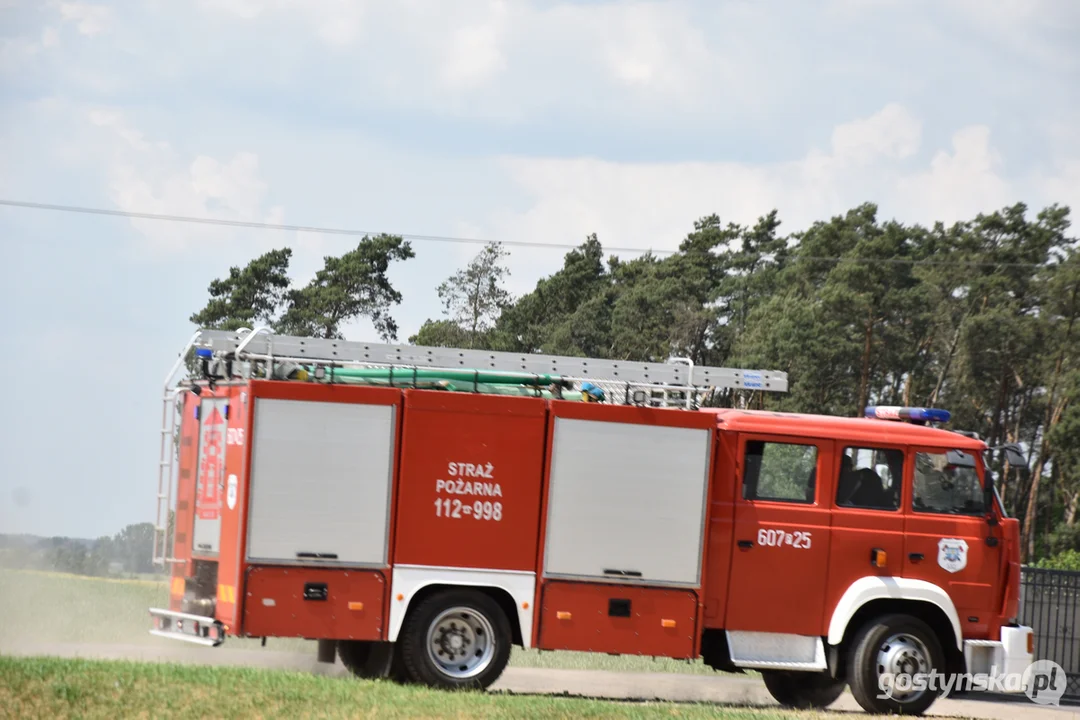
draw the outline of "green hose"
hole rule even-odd
[[[548,386],[556,384],[568,387],[572,384],[559,375],[485,371],[465,369],[387,368],[326,368],[327,378],[332,373],[335,381],[344,378],[392,379],[396,382],[399,378],[410,383],[414,380],[447,380],[463,382],[508,385],[531,385]],[[313,372],[313,368],[307,368],[309,374]]]
[[[333,382],[337,384],[359,385],[379,387],[398,387],[437,390],[511,396],[536,397],[547,399],[561,399],[550,390],[520,385],[462,382],[453,382],[449,380],[432,378],[412,380],[411,372],[407,378],[403,372],[401,377],[367,377],[341,374],[342,371],[335,370],[333,374]],[[562,399],[570,401],[581,401],[581,394],[571,391],[563,394]],[[329,369],[323,382],[330,382]]]

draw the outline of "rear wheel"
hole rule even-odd
[[[851,646],[848,674],[853,696],[863,709],[871,713],[888,713],[910,715],[922,715],[938,697],[939,689],[919,680],[929,678],[931,673],[943,673],[945,668],[945,656],[938,638],[926,623],[916,617],[900,614],[892,614],[871,620],[858,631]],[[882,686],[882,676],[892,678]]]
[[[509,621],[497,603],[484,593],[471,590],[446,590],[427,598],[409,614],[402,631],[399,648],[402,665],[410,680],[434,687],[449,689],[485,689],[501,675],[509,660],[512,637]]]
[[[827,672],[773,671],[762,671],[762,676],[767,689],[776,701],[782,706],[797,709],[820,709],[830,706],[843,692],[847,682],[841,678],[834,678]]]
[[[389,675],[394,654],[394,644],[386,642],[349,641],[338,641],[338,654],[344,666],[351,672],[358,677],[366,679],[378,679],[385,678]]]

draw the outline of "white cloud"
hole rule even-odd
[[[338,46],[347,45],[353,42],[361,32],[367,11],[366,3],[359,0],[329,0],[312,4],[306,1],[293,0],[287,4],[293,7],[302,7],[311,10],[313,24],[320,37],[330,44]]]
[[[306,0],[199,0],[199,7],[204,11],[231,15],[243,20],[253,20],[261,18],[265,14],[285,13],[292,17],[297,16],[315,31],[322,40],[333,46],[349,45],[357,39],[362,31],[370,0],[319,0],[313,3]]]
[[[839,125],[834,129],[832,136],[832,149],[836,157],[862,164],[876,160],[880,157],[899,159],[910,157],[918,150],[921,138],[921,123],[905,108],[895,103],[891,103],[869,118],[862,118]]]
[[[187,160],[166,142],[152,142],[128,123],[123,113],[114,109],[98,109],[88,113],[89,122],[100,130],[98,137],[106,152],[103,170],[108,182],[109,196],[119,209],[130,212],[191,216],[229,220],[282,223],[283,211],[280,207],[266,208],[267,185],[260,173],[258,156],[253,152],[238,151],[227,161],[201,154]],[[195,242],[209,248],[208,242],[235,238],[236,232],[226,227],[175,223],[143,219],[132,219],[131,224],[151,241],[155,250],[173,252],[189,249]]]
[[[44,36],[40,42],[24,37],[15,37],[0,39],[0,73],[12,75],[18,74],[23,66],[37,56],[42,50],[44,46]]]
[[[578,242],[595,230],[604,245],[674,250],[697,218],[715,212],[724,220],[748,224],[773,209],[778,209],[784,232],[794,231],[867,201],[878,203],[882,217],[897,217],[906,222],[952,222],[995,210],[1022,199],[1034,206],[1079,199],[1080,161],[1061,165],[1053,175],[1008,178],[1001,154],[992,144],[987,126],[964,127],[953,135],[951,150],[935,152],[928,165],[910,170],[908,161],[920,150],[920,122],[902,106],[891,104],[869,118],[841,124],[834,129],[832,154],[811,150],[802,159],[762,164],[725,162],[621,163],[592,158],[549,158],[507,157],[500,160],[510,179],[532,199],[527,208],[518,212],[495,212],[489,219],[490,235],[534,241]]]
[[[1035,183],[1042,196],[1048,198],[1052,201],[1070,208],[1074,230],[1080,226],[1080,157],[1061,159],[1054,163],[1052,169],[1040,171],[1036,176]]]
[[[897,190],[902,202],[912,208],[923,218],[938,220],[946,223],[972,217],[982,211],[991,211],[1021,199],[1014,195],[1020,189],[1002,176],[1003,161],[999,152],[992,146],[990,128],[981,125],[963,128],[952,136],[952,152],[940,151],[935,154],[928,170],[897,179]]]
[[[952,8],[973,27],[980,30],[995,46],[997,51],[1011,51],[1036,60],[1048,68],[1060,70],[1080,68],[1080,57],[1075,51],[1075,34],[1080,25],[1080,4],[1070,0],[995,0],[989,3],[982,0],[956,0]],[[1065,43],[1047,43],[1047,34],[1065,39]]]
[[[267,8],[280,7],[282,3],[273,3],[262,0],[199,0],[199,7],[205,11],[213,11],[235,16],[245,20],[249,20],[259,17]]]
[[[42,48],[48,48],[56,46],[59,42],[59,34],[56,28],[49,26],[42,31],[41,42]]]
[[[717,59],[709,49],[699,28],[694,27],[681,6],[635,3],[599,8],[579,8],[577,21],[563,23],[563,32],[577,26],[597,38],[602,48],[602,55],[610,71],[619,83],[640,90],[647,90],[659,96],[676,96],[685,101],[691,99],[704,79],[702,69],[715,64]]]
[[[453,31],[450,45],[439,71],[444,85],[451,89],[471,90],[489,84],[506,66],[502,45],[505,28],[506,12],[502,2],[492,4],[492,16],[483,22],[458,28]]]
[[[60,15],[64,21],[75,23],[78,33],[89,36],[94,36],[104,31],[107,27],[111,18],[111,9],[104,6],[81,2],[64,2],[59,7]]]
[[[609,107],[602,95],[624,95],[636,101],[644,96],[678,101],[681,106],[705,106],[716,100],[703,91],[710,83],[715,93],[723,83],[745,84],[746,67],[736,72],[724,53],[713,53],[703,30],[695,25],[683,2],[664,5],[641,1],[589,5],[493,0],[455,0],[454,4],[403,0],[392,3],[340,2],[318,3],[284,0],[255,4],[247,0],[201,1],[202,10],[257,23],[283,19],[314,30],[317,37],[337,50],[350,49],[361,64],[355,70],[357,79],[387,94],[380,99],[396,104],[433,107],[458,114],[504,119],[523,118],[530,109],[554,106],[569,100],[600,109]],[[370,58],[386,58],[386,64],[373,64]],[[356,89],[342,88],[346,96]]]

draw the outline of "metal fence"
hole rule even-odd
[[[1064,697],[1080,700],[1080,572],[1038,569],[1023,566],[1021,581],[1020,612],[1020,623],[1034,628],[1035,659],[1046,659],[1054,661],[1064,669],[1069,678]]]

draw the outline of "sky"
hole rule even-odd
[[[867,201],[878,203],[881,219],[947,224],[1023,201],[1034,211],[1053,203],[1080,207],[1080,3],[1070,0],[605,1],[475,0],[223,0],[91,2],[0,0],[0,199],[223,219],[512,241],[578,244],[594,231],[606,246],[673,250],[701,216],[717,213],[724,222],[750,223],[775,207],[788,233]],[[7,311],[0,343],[9,381],[0,433],[0,532],[96,537],[154,517],[163,377],[194,329],[187,318],[206,303],[208,283],[270,248],[293,247],[292,278],[300,286],[331,256],[354,247],[356,238],[53,212],[0,205],[0,300]],[[390,270],[404,299],[394,312],[403,342],[428,318],[442,317],[435,287],[477,252],[480,245],[413,241],[417,257]],[[509,290],[520,296],[561,265],[565,249],[519,248],[511,251]],[[378,341],[369,323],[347,327],[348,339]]]

